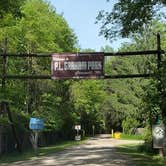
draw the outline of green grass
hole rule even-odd
[[[140,145],[123,145],[125,146],[121,146],[117,148],[117,151],[121,153],[122,154],[129,156],[131,156],[132,159],[137,166],[166,166],[166,157],[165,157],[162,159],[157,155],[150,154],[144,153],[138,151]]]
[[[121,134],[121,139],[132,140],[143,140],[143,136],[141,135],[133,135]]]
[[[84,139],[83,141],[68,141],[62,142],[58,144],[46,147],[42,147],[38,148],[38,152],[37,156],[33,150],[31,150],[27,151],[20,154],[21,153],[16,152],[4,155],[3,154],[0,158],[0,163],[9,163],[17,161],[31,160],[41,156],[43,156],[54,153],[60,151],[65,150],[63,149],[71,147],[75,145],[79,145],[83,143],[84,143]]]

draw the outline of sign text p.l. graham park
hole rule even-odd
[[[103,78],[103,71],[104,57],[104,53],[97,53],[91,54],[89,53],[71,54],[65,53],[67,54],[53,54],[52,57],[52,66],[51,64],[52,72],[52,79],[67,79],[72,78],[70,79],[81,78],[93,78]]]

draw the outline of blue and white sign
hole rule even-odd
[[[29,128],[33,130],[43,130],[44,128],[44,119],[38,118],[30,118]]]

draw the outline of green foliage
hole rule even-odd
[[[148,144],[152,144],[152,127],[149,125],[147,125],[145,129],[145,132],[143,136],[146,143]]]
[[[126,80],[120,81],[122,80],[109,80],[107,81],[106,82],[106,87],[109,98],[105,101],[104,107],[106,110],[104,111],[108,112],[107,115],[107,120],[110,126],[114,128],[120,126],[121,126],[121,122],[123,118],[125,118],[126,115],[124,114],[131,110],[133,105],[129,104],[133,102],[129,101],[133,98],[127,93],[130,93],[128,86],[130,84],[126,84]],[[123,68],[125,67],[124,60],[125,59],[116,58],[112,58],[106,62],[105,73],[110,75],[111,74],[119,74],[126,73]],[[133,111],[132,109],[131,113]],[[134,106],[133,108],[135,109]]]
[[[158,82],[155,78],[146,80],[144,79],[135,79],[111,80],[107,80],[104,86],[108,96],[103,103],[104,112],[107,126],[111,126],[109,130],[112,128],[118,128],[118,130],[121,130],[121,125],[123,128],[123,124],[127,128],[127,132],[132,133],[133,128],[140,127],[144,127],[148,124],[155,123],[156,117],[164,111],[165,102],[164,93],[164,87],[163,90],[163,97],[159,96],[158,89]],[[109,75],[120,74],[145,73],[154,73],[158,74],[157,69],[156,57],[152,56],[135,56],[133,57],[115,57],[107,59],[105,66],[105,73]],[[156,49],[156,36],[152,33],[160,31],[162,38],[162,48],[165,48],[165,25],[154,20],[152,26],[145,29],[141,34],[137,34],[133,35],[131,44],[126,43],[121,47],[120,51],[128,51],[141,50]],[[165,71],[164,66],[165,62],[165,58],[163,55],[162,83],[165,87]],[[160,106],[160,101],[163,105],[161,112]]]
[[[24,2],[26,0],[20,0],[22,1],[18,0],[1,0],[0,3],[0,18],[6,17],[5,16],[5,14],[10,13],[14,16],[16,17],[20,16],[20,7]]]
[[[0,101],[10,101],[10,106],[14,121],[19,133],[29,132],[28,125],[30,117],[41,117],[45,119],[45,133],[58,133],[63,139],[71,138],[75,124],[81,124],[82,128],[86,134],[92,134],[92,127],[94,124],[96,133],[109,132],[113,129],[121,131],[123,127],[125,133],[131,134],[136,127],[144,127],[155,122],[158,115],[165,115],[166,99],[165,95],[166,91],[166,58],[163,57],[161,72],[162,98],[158,92],[159,83],[156,78],[147,80],[143,79],[103,80],[61,80],[57,81],[41,80],[27,80],[23,81],[17,80],[8,80],[6,83],[6,89],[0,90]],[[48,52],[72,52],[76,51],[77,40],[73,31],[62,16],[57,14],[55,9],[43,0],[29,0],[22,4],[20,9],[21,17],[16,17],[10,12],[5,13],[2,18],[0,24],[0,39],[1,47],[4,47],[3,41],[6,36],[8,39],[8,46],[7,51],[11,53],[25,53]],[[158,74],[156,62],[156,58],[153,56],[145,57],[136,56],[132,57],[110,57],[105,59],[105,75],[143,73],[154,73]],[[132,42],[123,44],[119,51],[128,51],[139,50],[156,49],[156,37],[151,33],[160,31],[162,35],[162,48],[166,49],[165,24],[162,24],[155,19],[151,25],[144,27],[142,32],[132,36]],[[7,61],[7,74],[30,75],[50,74],[50,60],[46,58],[22,58],[10,57]],[[150,126],[146,133],[145,138],[149,144],[151,141]],[[104,52],[113,52],[114,50],[110,46],[106,46],[100,49]],[[9,123],[6,117],[2,115],[0,122],[2,124],[8,125]],[[95,52],[91,49],[84,49],[85,52]],[[0,69],[0,75],[3,72]]]
[[[128,135],[133,134],[134,134],[136,128],[138,127],[139,123],[136,119],[130,118],[128,118],[122,121],[123,132],[126,134],[130,134]]]
[[[112,128],[119,128],[119,130],[121,130],[122,120],[126,121],[129,125],[131,121],[133,121],[137,122],[135,126],[133,127],[144,126],[145,122],[144,114],[144,110],[142,107],[144,102],[142,97],[144,93],[144,86],[148,84],[148,80],[138,79],[124,79],[122,80],[107,80],[105,83],[105,88],[107,92],[108,98],[103,102],[103,106],[107,121],[107,125],[111,127]],[[133,57],[127,58],[123,57],[123,58],[118,57],[114,57],[107,60],[105,66],[105,73],[110,75],[119,74],[143,73],[142,68],[143,67],[142,63],[142,59],[136,57],[132,58]],[[126,48],[129,49],[130,45],[128,45],[128,48],[126,47],[127,45],[126,44],[122,50],[126,49]],[[127,122],[127,120],[130,120],[130,122]]]
[[[132,157],[134,163],[139,166],[150,166],[148,165],[153,166],[165,166],[166,162],[166,158],[165,157],[161,159],[158,155],[155,155],[150,152],[148,153],[144,151],[140,151],[140,148],[144,145],[138,145],[132,144],[134,145],[124,145],[120,147],[117,148],[117,151],[125,155],[130,156],[131,156],[131,159]]]
[[[150,81],[148,87],[146,88],[146,92],[145,101],[146,99],[145,109],[148,113],[148,117],[150,117],[146,119],[148,120],[150,124],[155,124],[159,115],[162,116],[162,119],[165,124],[165,117],[165,94],[164,96],[165,92],[165,63],[166,63],[164,54],[163,56],[162,54],[162,66],[159,72],[157,69],[156,62],[156,60],[154,59],[149,59],[149,65],[151,66],[150,68],[155,74],[156,72],[156,77],[152,80]],[[159,22],[155,20],[153,23],[153,28],[152,26],[151,31],[153,31],[155,32],[160,30],[161,36],[161,45],[162,49],[164,49],[166,48],[165,31],[165,24],[163,23],[159,23]],[[149,33],[148,32],[144,33],[148,35],[149,44],[150,46],[150,42],[153,43],[151,42],[155,43],[154,40],[154,36],[150,35],[150,30]],[[158,80],[161,79],[161,81]]]
[[[4,125],[4,126],[9,124],[9,122],[8,117],[0,117],[0,125]]]
[[[0,43],[2,43],[1,47],[4,47],[3,41],[6,36],[8,39],[7,53],[25,53],[48,52],[74,52],[77,42],[75,34],[63,17],[57,14],[54,8],[48,3],[42,0],[29,0],[21,5],[20,9],[21,17],[17,18],[10,12],[5,14],[1,20],[0,27]],[[45,132],[52,132],[56,131],[59,132],[63,131],[68,138],[67,132],[68,134],[72,129],[74,118],[72,114],[72,103],[69,102],[69,91],[70,81],[62,81],[56,82],[45,80],[28,80],[24,81],[16,80],[8,80],[6,83],[6,89],[2,91],[0,89],[0,100],[10,101],[10,107],[15,125],[19,133],[29,130],[28,124],[30,117],[41,117],[45,119]],[[40,74],[50,74],[50,58],[10,58],[7,61],[7,73],[10,74],[22,75],[33,74],[39,75]],[[1,121],[9,124],[3,116]],[[4,91],[6,92],[4,97],[3,92]],[[0,69],[0,76],[2,72]],[[65,130],[65,126],[67,126]]]
[[[35,52],[65,52],[73,50],[76,42],[76,38],[72,30],[71,30],[66,22],[63,17],[57,14],[56,13],[54,9],[48,4],[42,0],[29,0],[22,6],[21,10],[21,14],[24,16],[17,20],[13,19],[12,15],[10,15],[2,20],[1,23],[4,26],[0,29],[1,35],[1,40],[3,39],[2,37],[8,37],[9,39],[9,45],[11,49],[8,49],[9,52],[26,52],[30,53]],[[9,25],[7,24],[10,23]]]
[[[104,46],[106,47],[101,47],[101,51],[104,52],[113,52],[115,50],[113,48],[108,45]]]
[[[102,108],[101,102],[102,103],[105,97],[105,93],[101,81],[91,80],[86,80],[82,81],[83,80],[76,82],[75,81],[71,87],[71,99],[74,105],[75,113],[79,118],[78,117],[77,123],[81,123],[84,128],[86,131],[86,133],[91,133],[92,131],[92,125],[96,125],[95,126],[98,131],[101,127],[102,129],[102,116],[101,112]]]
[[[166,5],[166,2],[163,0],[157,0],[153,1],[149,0],[143,1],[145,0],[129,0],[123,1],[125,0],[120,0],[115,3],[113,8],[112,11],[103,11],[105,10],[100,11],[97,17],[97,22],[99,22],[102,24],[100,34],[105,36],[104,37],[111,40],[114,38],[118,36],[127,37],[131,34],[135,32],[140,33],[143,31],[145,26],[151,22],[154,17],[158,17],[157,18],[162,20],[161,17],[165,14],[161,12],[159,13],[158,11],[161,7]]]
[[[95,50],[90,48],[85,48],[87,49],[81,49],[81,52],[95,52]]]

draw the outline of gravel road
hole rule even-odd
[[[106,135],[101,135],[99,136],[86,141],[85,143],[81,145],[68,148],[60,152],[43,157],[41,157],[32,160],[15,162],[10,164],[0,164],[3,166],[55,166],[135,166],[135,165],[132,160],[132,158],[128,157],[125,155],[123,155],[116,151],[116,146],[127,144],[135,144],[142,143],[142,141],[134,141],[124,140],[112,139]]]

